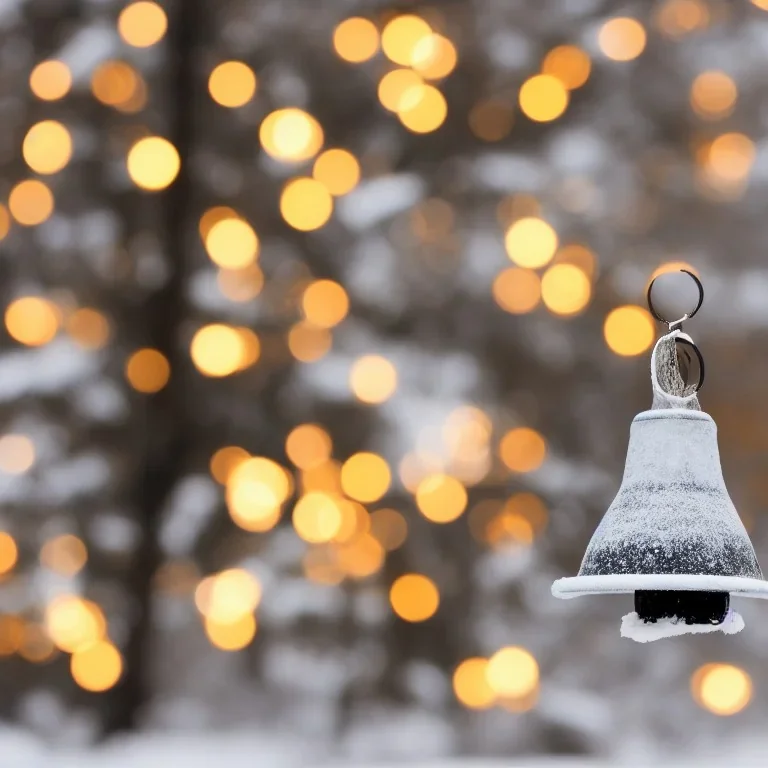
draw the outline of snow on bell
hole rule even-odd
[[[593,594],[634,593],[635,611],[623,617],[621,635],[642,642],[680,634],[720,631],[730,635],[743,629],[743,619],[730,608],[730,595],[768,598],[768,583],[764,579],[751,542],[726,489],[720,464],[715,421],[700,409],[697,393],[703,381],[703,359],[690,337],[682,332],[682,323],[698,311],[704,296],[699,280],[687,272],[695,281],[699,294],[697,306],[679,320],[669,323],[670,333],[658,340],[651,358],[651,375],[654,398],[651,410],[638,414],[632,422],[625,470],[620,489],[590,541],[577,577],[557,579],[552,586],[553,595],[564,599]],[[652,282],[647,295],[653,316],[661,320],[651,301]]]

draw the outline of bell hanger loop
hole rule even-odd
[[[698,363],[699,379],[693,391],[698,392],[704,383],[705,373],[705,366],[703,357],[698,347],[683,329],[683,323],[692,318],[697,314],[703,303],[704,297],[704,288],[698,277],[691,271],[687,269],[680,269],[679,272],[687,275],[694,281],[698,294],[697,302],[694,307],[677,319],[669,320],[655,307],[653,297],[653,290],[659,278],[673,273],[666,272],[654,277],[649,284],[646,297],[650,313],[658,321],[667,325],[669,330],[668,336],[672,336],[678,348],[678,363],[684,363],[686,368],[690,368],[691,352],[695,355]]]
[[[658,321],[664,323],[668,326],[670,332],[676,330],[682,331],[683,322],[692,318],[697,314],[703,303],[704,297],[704,291],[702,283],[694,273],[686,269],[680,269],[679,272],[686,274],[694,281],[698,291],[698,301],[692,311],[686,313],[681,317],[675,320],[669,320],[662,315],[654,306],[652,292],[658,278],[668,273],[663,273],[653,278],[649,284],[647,291],[647,301],[651,315]]]

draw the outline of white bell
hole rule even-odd
[[[676,330],[658,341],[651,360],[654,409],[638,414],[632,423],[625,470],[620,489],[590,541],[577,577],[556,580],[551,592],[560,599],[592,594],[635,593],[635,613],[624,617],[621,634],[643,642],[676,634],[717,631],[732,633],[744,628],[742,618],[730,610],[730,595],[768,598],[768,583],[764,579],[751,542],[726,490],[720,463],[714,419],[699,410],[695,392],[681,397],[671,394],[659,385],[659,373],[665,370],[657,358],[657,350],[675,349],[678,341],[693,344],[687,336]]]

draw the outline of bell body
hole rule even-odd
[[[768,597],[768,583],[763,578],[752,544],[728,494],[721,470],[715,423],[709,415],[700,411],[673,408],[647,411],[636,416],[632,424],[624,475],[620,489],[590,541],[577,577],[560,579],[552,587],[553,594],[564,598],[587,594],[649,590],[681,590],[738,593],[749,596]]]
[[[751,543],[726,489],[721,468],[714,421],[707,413],[689,410],[654,410],[639,414],[632,423],[625,470],[620,490],[593,536],[582,563],[579,575],[636,574],[698,574],[763,578]]]

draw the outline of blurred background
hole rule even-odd
[[[592,763],[729,751],[760,749],[768,701],[768,613],[758,602],[740,604],[748,626],[739,636],[686,637],[643,646],[619,638],[620,616],[632,609],[629,596],[557,601],[549,595],[552,580],[576,573],[588,539],[619,486],[632,416],[650,406],[649,353],[659,332],[643,301],[651,275],[685,266],[701,276],[708,298],[689,328],[708,362],[701,404],[718,422],[724,477],[760,557],[768,561],[766,452],[768,288],[766,265],[768,1],[764,0],[548,1],[222,0],[4,0],[0,5],[0,266],[3,326],[0,355],[0,743],[9,759],[28,753],[50,766],[49,746],[115,757],[134,749],[131,766],[161,754],[165,765],[236,765],[236,753],[269,768],[333,760],[352,765],[472,757],[512,763],[527,756],[580,755]]]

